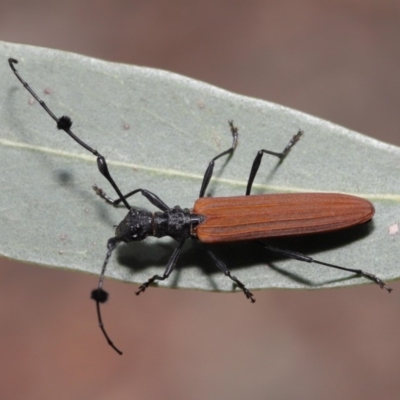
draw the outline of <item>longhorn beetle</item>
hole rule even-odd
[[[292,236],[333,231],[361,224],[371,220],[374,214],[374,206],[367,200],[349,195],[333,193],[317,193],[250,195],[253,183],[264,154],[275,156],[282,161],[303,134],[301,130],[292,138],[282,152],[276,152],[263,149],[259,150],[253,162],[247,184],[245,196],[209,198],[203,197],[213,174],[215,161],[224,156],[233,155],[238,139],[238,131],[233,122],[229,121],[230,128],[233,138],[231,147],[214,157],[209,163],[203,178],[199,196],[192,209],[168,206],[155,194],[145,189],[139,188],[123,195],[110,173],[104,156],[84,142],[71,131],[72,121],[68,116],[57,117],[39,97],[17,71],[14,64],[18,63],[17,59],[9,58],[9,64],[15,75],[29,93],[33,96],[56,123],[58,129],[64,131],[81,146],[96,156],[98,169],[116,191],[118,198],[114,200],[96,185],[92,188],[104,200],[115,206],[122,202],[129,212],[116,228],[115,236],[108,240],[107,251],[103,264],[97,288],[92,291],[91,298],[95,301],[99,325],[109,345],[118,353],[123,354],[113,343],[105,330],[100,311],[100,303],[107,302],[108,294],[102,287],[106,268],[111,255],[119,243],[145,240],[149,236],[161,237],[169,236],[177,241],[178,245],[172,254],[162,275],[155,275],[142,284],[136,293],[138,295],[154,282],[167,279],[175,267],[185,241],[190,238],[197,239],[204,244],[205,250],[218,268],[239,287],[251,302],[255,302],[253,295],[239,279],[232,275],[225,264],[209,249],[208,244],[249,240],[256,240],[267,250],[304,262],[315,263],[329,267],[350,272],[374,282],[389,292],[393,290],[378,277],[362,270],[343,267],[319,261],[300,253],[281,249],[263,242],[259,239]],[[138,192],[161,211],[155,213],[129,206],[127,199]]]

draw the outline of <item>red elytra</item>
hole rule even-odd
[[[335,193],[295,193],[285,194],[277,194],[211,198],[207,197],[200,198],[195,202],[193,212],[205,216],[205,221],[198,225],[195,230],[198,239],[205,243],[213,243],[238,241],[267,238],[293,236],[335,231],[364,223],[372,219],[375,211],[373,204],[367,200],[355,196]]]

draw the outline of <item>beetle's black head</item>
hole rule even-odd
[[[126,216],[116,228],[116,237],[120,240],[125,242],[138,241],[144,240],[148,236],[153,234],[152,223],[153,218],[152,213],[145,210],[135,209],[131,209]]]

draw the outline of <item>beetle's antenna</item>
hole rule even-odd
[[[101,314],[100,307],[100,303],[105,303],[108,299],[109,293],[102,288],[104,279],[105,271],[110,257],[112,253],[119,243],[118,239],[114,237],[109,240],[107,244],[108,249],[103,265],[97,288],[93,290],[91,294],[91,298],[96,301],[96,306],[99,326],[103,333],[108,343],[117,353],[121,355],[123,354],[114,344],[107,333],[105,329]]]
[[[72,121],[69,116],[62,116],[59,118],[52,112],[46,104],[35,92],[25,80],[21,76],[15,67],[18,62],[19,61],[13,58],[9,58],[8,61],[11,68],[15,75],[25,88],[38,102],[48,114],[56,123],[59,130],[63,130],[65,132],[80,145],[95,156],[97,157],[97,163],[100,173],[107,179],[114,189],[125,206],[128,210],[132,209],[115,182],[111,176],[104,156],[84,142],[71,131]]]

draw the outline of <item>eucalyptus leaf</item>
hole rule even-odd
[[[227,121],[232,119],[239,130],[239,144],[230,160],[218,160],[207,195],[218,196],[243,195],[252,161],[260,147],[280,152],[300,128],[306,133],[280,165],[275,157],[265,156],[252,193],[297,192],[339,192],[352,194],[372,200],[377,211],[372,223],[340,232],[277,241],[275,245],[310,255],[319,260],[353,268],[361,268],[389,281],[399,277],[400,237],[396,232],[400,219],[400,149],[380,142],[331,123],[279,105],[241,96],[173,73],[153,69],[106,62],[66,52],[1,42],[0,47],[1,98],[0,151],[1,184],[0,197],[0,253],[5,257],[26,262],[99,274],[106,251],[107,239],[114,235],[114,226],[126,215],[126,209],[112,207],[96,196],[91,187],[95,182],[113,197],[115,193],[97,170],[96,158],[56,128],[54,122],[16,79],[8,64],[8,57],[19,59],[18,70],[57,116],[68,115],[73,119],[73,131],[83,140],[106,156],[112,174],[123,193],[142,187],[156,193],[170,206],[191,207],[198,196],[203,175],[210,159],[231,145],[231,136]],[[367,282],[345,272],[296,261],[272,254],[254,243],[214,245],[215,252],[250,289],[332,287]],[[161,274],[177,243],[168,238],[155,240],[151,238],[143,242],[119,246],[111,258],[106,276],[128,282],[142,283],[155,273]],[[232,282],[217,270],[198,241],[187,241],[173,276],[159,286],[229,291],[234,289]],[[137,194],[130,201],[133,206],[155,209]]]

